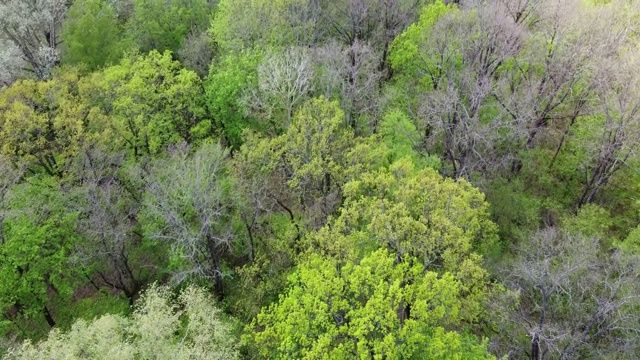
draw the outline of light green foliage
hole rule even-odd
[[[476,252],[485,253],[497,242],[496,227],[489,218],[488,205],[479,191],[466,181],[446,179],[430,168],[416,169],[410,159],[404,158],[392,164],[389,168],[362,174],[359,178],[344,185],[345,200],[339,217],[308,240],[312,246],[332,256],[354,260],[373,249],[384,248],[397,253],[399,257],[410,256],[417,258],[429,269],[441,269],[455,275],[460,284],[461,293],[467,297],[462,312],[465,319],[471,320],[481,316],[487,289],[487,273],[482,266],[482,258]]]
[[[211,6],[207,0],[133,0],[133,13],[126,26],[126,31],[131,39],[143,53],[155,50],[162,52],[169,50],[175,53],[180,49],[186,37],[191,31],[206,28],[211,11]]]
[[[104,65],[110,65],[119,60],[127,45],[123,38],[123,33],[115,12],[112,6],[104,0],[76,0],[69,10],[62,30],[63,50],[62,62],[73,64],[85,64],[89,70],[95,70]]]
[[[575,215],[565,217],[562,222],[562,229],[569,234],[580,235],[589,238],[597,238],[602,241],[611,241],[611,236],[612,218],[609,212],[605,209],[595,204],[589,204],[580,208]]]
[[[457,282],[451,273],[438,274],[427,270],[418,259],[408,257],[398,260],[397,256],[379,249],[356,262],[327,259],[317,254],[310,255],[290,278],[291,286],[287,294],[280,299],[279,303],[263,310],[252,325],[256,330],[245,338],[266,358],[298,358],[303,359],[346,358],[377,359],[388,358],[457,359],[492,359],[486,350],[486,344],[479,344],[470,337],[464,337],[443,327],[459,324],[460,290]]]
[[[420,136],[415,126],[405,114],[401,110],[395,109],[386,114],[380,123],[379,130],[383,140],[389,149],[394,159],[399,159],[403,157],[411,157],[413,162],[422,166],[430,167],[436,169],[440,169],[440,159],[436,156],[430,156],[422,157],[416,150],[420,145]]]
[[[344,115],[337,102],[320,98],[307,102],[293,117],[291,126],[284,135],[271,139],[250,138],[243,148],[245,152],[249,152],[253,163],[260,167],[260,173],[265,176],[276,177],[270,185],[273,189],[272,194],[286,204],[297,213],[304,213],[315,224],[323,224],[327,216],[333,212],[339,204],[342,185],[367,170],[381,166],[387,160],[387,149],[376,145],[376,138],[355,139],[352,130],[346,127]]]
[[[176,298],[167,287],[154,286],[147,290],[138,302],[132,316],[127,318],[120,315],[105,315],[92,321],[78,320],[67,333],[56,329],[52,330],[47,340],[34,344],[27,341],[20,346],[11,350],[3,359],[8,360],[18,359],[31,360],[80,359],[177,359],[238,359],[236,341],[230,334],[230,326],[221,319],[221,313],[210,296],[201,288],[189,287]]]
[[[168,144],[184,141],[191,142],[205,137],[211,133],[211,122],[206,116],[201,80],[196,73],[180,67],[180,63],[173,60],[169,52],[161,53],[153,51],[147,55],[129,56],[116,65],[94,74],[86,79],[86,86],[83,90],[85,96],[93,107],[93,111],[106,118],[115,141],[124,141],[124,145],[133,151],[136,156],[147,153],[153,154],[164,150]]]
[[[15,314],[6,318],[13,323],[0,330],[21,330],[31,335],[37,334],[41,329],[29,329],[13,326],[19,324],[27,326],[23,319],[41,322],[53,301],[68,302],[73,289],[74,276],[82,269],[71,268],[70,250],[78,239],[74,231],[76,214],[66,211],[59,185],[52,178],[42,177],[33,177],[29,183],[14,186],[11,190],[8,201],[10,211],[3,223],[3,240],[0,244],[0,310]]]
[[[457,11],[455,5],[445,5],[442,0],[438,0],[433,3],[423,8],[418,22],[411,25],[401,34],[397,36],[390,46],[390,51],[389,60],[394,70],[399,71],[405,76],[409,78],[416,77],[420,79],[426,76],[434,76],[439,70],[435,65],[439,63],[442,59],[430,58],[435,53],[428,51],[424,51],[423,47],[430,44],[429,39],[431,37],[442,36],[442,34],[434,34],[432,29],[436,22],[444,15],[451,12]],[[431,81],[427,79],[427,84]],[[436,85],[432,83],[431,86]]]
[[[86,109],[78,98],[78,92],[77,85],[79,77],[77,71],[71,69],[66,71],[60,71],[53,79],[46,81],[23,80],[15,83],[4,91],[0,92],[0,135],[1,153],[13,161],[25,164],[33,171],[41,169],[51,175],[58,174],[63,170],[64,161],[75,154],[83,142],[89,135],[85,133],[84,118]]]
[[[257,128],[256,124],[245,116],[245,110],[241,100],[243,93],[249,89],[257,86],[257,67],[261,57],[259,52],[246,51],[236,55],[232,54],[224,57],[213,64],[204,85],[207,97],[207,103],[212,116],[222,129],[223,135],[231,147],[236,148],[242,144],[242,134],[245,128]]]
[[[300,253],[304,248],[302,238],[308,230],[321,227],[340,205],[344,183],[366,172],[384,165],[388,157],[388,151],[385,146],[380,146],[377,138],[354,138],[352,130],[346,127],[344,116],[337,103],[321,98],[306,103],[294,116],[290,130],[276,138],[264,139],[251,132],[246,132],[246,141],[232,159],[233,179],[234,187],[238,192],[238,201],[243,203],[241,215],[251,241],[251,256],[255,260],[238,271],[239,281],[234,284],[233,307],[242,305],[240,311],[244,314],[255,314],[261,305],[276,298],[287,272],[297,261]]]

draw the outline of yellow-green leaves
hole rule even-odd
[[[462,335],[443,329],[459,323],[460,293],[458,283],[450,272],[439,275],[424,268],[421,262],[411,257],[399,258],[394,254],[382,249],[365,256],[360,260],[343,262],[313,254],[304,261],[290,279],[291,287],[288,293],[280,298],[279,303],[263,310],[252,325],[256,330],[246,337],[246,341],[258,348],[262,356],[270,358],[299,358],[303,359],[348,358],[372,359],[397,358],[459,359],[474,353],[478,359],[490,359],[483,344],[479,345],[471,338],[463,339]]]
[[[161,54],[155,50],[145,56],[128,57],[122,60],[120,64],[110,67],[89,77],[84,92],[95,112],[109,119],[107,128],[115,135],[115,141],[123,141],[126,147],[133,150],[135,155],[149,153],[153,154],[165,150],[166,145],[185,140],[189,142],[203,138],[211,133],[211,122],[206,116],[201,81],[197,74],[191,71],[181,68],[179,62],[173,60],[169,51]]]
[[[0,92],[0,134],[1,154],[16,162],[26,163],[32,170],[42,169],[50,175],[59,174],[62,170],[65,160],[74,155],[85,139],[85,120],[86,110],[79,100],[77,87],[78,75],[75,69],[59,72],[52,80],[44,81],[25,80],[17,82],[4,91]]]

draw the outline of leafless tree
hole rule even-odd
[[[13,42],[0,38],[0,69],[4,69],[0,73],[0,87],[10,85],[16,80],[24,75],[23,69],[25,68],[26,64],[21,55],[20,50]]]
[[[123,292],[131,302],[136,298],[144,282],[142,275],[143,269],[149,262],[139,250],[141,245],[141,234],[137,229],[138,225],[137,216],[140,200],[128,187],[122,177],[125,155],[117,153],[109,153],[102,149],[92,146],[84,149],[72,166],[72,173],[77,179],[79,185],[73,189],[72,206],[80,214],[77,224],[77,230],[83,239],[75,249],[75,258],[83,268],[92,270],[91,282],[97,287],[106,286]]]
[[[347,122],[358,134],[367,132],[367,129],[361,129],[358,125],[367,125],[374,129],[380,115],[382,95],[380,91],[379,82],[384,74],[378,69],[377,58],[372,49],[359,41],[355,41],[351,46],[342,46],[337,43],[328,44],[316,50],[316,60],[321,70],[321,75],[319,81],[321,89],[327,98],[337,95],[341,102],[341,106],[345,113],[345,118]],[[360,124],[364,117],[368,122],[365,124]]]
[[[431,64],[423,69],[424,75],[432,88],[425,93],[417,114],[419,119],[418,128],[423,137],[425,149],[439,149],[448,163],[447,174],[455,178],[461,177],[470,178],[475,171],[483,171],[504,166],[511,153],[512,142],[517,139],[517,120],[508,116],[508,112],[494,101],[494,96],[505,75],[500,69],[507,59],[513,57],[521,50],[525,36],[525,31],[498,7],[486,5],[479,5],[473,9],[463,8],[460,13],[454,12],[445,15],[435,25],[425,44],[421,44],[422,56]]]
[[[233,237],[230,221],[232,214],[232,202],[229,194],[229,190],[225,184],[227,151],[218,144],[204,144],[192,154],[188,146],[180,145],[172,150],[169,158],[165,160],[157,160],[152,166],[148,178],[144,206],[145,216],[155,224],[150,234],[155,240],[170,244],[175,255],[182,257],[184,267],[174,274],[174,280],[180,282],[191,276],[196,276],[213,280],[217,297],[223,297],[223,273],[222,264],[224,256],[230,254]]]
[[[550,359],[619,358],[631,358],[639,351],[640,317],[636,310],[640,304],[638,258],[629,258],[618,252],[611,253],[604,251],[597,240],[577,235],[569,235],[552,227],[539,231],[517,249],[517,255],[511,266],[506,269],[507,285],[519,293],[520,300],[516,310],[506,322],[511,325],[499,330],[504,346],[500,351],[508,353],[510,358],[516,359],[529,358],[533,360]],[[521,342],[523,333],[529,338],[528,343]]]
[[[344,44],[350,47],[357,42],[369,44],[378,58],[377,64],[379,69],[389,75],[388,53],[391,42],[398,35],[417,18],[420,9],[426,2],[422,0],[339,0],[337,1],[324,1],[322,7],[322,19],[323,25],[331,29]]]
[[[289,127],[294,110],[305,99],[312,89],[314,72],[310,51],[305,48],[292,47],[288,49],[283,53],[269,53],[258,66],[258,89],[245,95],[245,102],[248,108],[256,114],[260,114],[262,118],[274,122],[276,117],[283,116],[285,121],[284,125],[285,129]],[[277,131],[280,124],[273,124]]]
[[[586,146],[583,139],[578,139],[585,150],[587,157],[581,169],[584,173],[585,184],[578,202],[578,207],[593,201],[599,190],[606,185],[614,174],[636,156],[640,137],[640,77],[637,70],[640,65],[640,49],[633,41],[633,35],[640,30],[626,13],[617,12],[597,14],[601,20],[599,29],[608,29],[608,35],[599,46],[599,56],[593,60],[591,71],[593,75],[593,85],[595,96],[593,108],[597,116],[581,120],[581,125],[595,140]],[[639,14],[637,6],[634,13]]]
[[[501,92],[496,94],[496,99],[523,127],[526,147],[530,149],[536,146],[538,138],[543,135],[543,143],[550,138],[556,138],[555,129],[568,129],[578,117],[588,112],[588,100],[592,90],[588,83],[589,60],[592,55],[592,35],[587,31],[580,31],[585,28],[578,25],[578,4],[574,1],[525,1],[520,10],[512,8],[512,4],[505,4],[503,8],[518,19],[518,12],[527,11],[527,16],[536,17],[536,21],[528,26],[533,34],[521,55],[515,58],[511,76],[506,80]],[[533,8],[526,10],[526,5]]]

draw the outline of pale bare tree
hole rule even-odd
[[[499,71],[506,60],[518,54],[523,46],[526,32],[498,7],[484,4],[448,13],[436,23],[425,43],[420,44],[421,56],[428,65],[421,70],[426,81],[430,83],[431,89],[424,94],[420,107],[416,112],[418,129],[423,136],[425,150],[439,149],[447,164],[445,173],[455,178],[461,177],[470,178],[475,171],[485,172],[506,166],[516,140],[518,119],[508,116],[508,111],[495,103],[494,96],[506,73]]]
[[[24,70],[26,63],[21,56],[20,49],[12,42],[4,39],[0,39],[0,70],[0,87],[11,85],[17,79],[25,75]]]
[[[344,0],[332,1],[324,0],[322,4],[322,26],[329,28],[336,38],[349,47],[357,42],[369,44],[376,54],[378,69],[389,75],[388,53],[391,42],[398,35],[417,18],[420,8],[428,2],[421,0]]]
[[[295,109],[308,95],[312,91],[314,71],[310,50],[305,48],[294,47],[288,49],[281,53],[275,52],[266,55],[258,67],[258,88],[244,95],[246,107],[255,114],[271,122],[277,131],[288,128]],[[284,118],[284,124],[278,124],[278,117]]]
[[[614,174],[637,156],[640,139],[640,76],[637,71],[640,66],[640,47],[631,40],[634,32],[638,30],[628,24],[621,27],[612,25],[608,27],[614,35],[610,43],[601,44],[607,52],[594,62],[592,70],[594,77],[593,82],[596,96],[594,108],[599,117],[582,120],[581,127],[587,129],[594,139],[595,143],[581,144],[587,155],[582,168],[586,181],[581,195],[578,201],[578,207],[593,201],[599,190],[606,185]],[[616,22],[619,26],[623,20],[616,16]],[[620,42],[626,43],[621,47]]]
[[[504,320],[496,341],[502,345],[498,351],[509,354],[509,358],[517,359],[528,358],[533,360],[550,359],[626,358],[633,357],[639,351],[640,319],[637,308],[640,304],[640,286],[637,257],[629,258],[618,252],[611,253],[604,250],[596,239],[564,233],[554,228],[547,228],[537,232],[526,242],[517,248],[516,256],[511,265],[505,269],[507,285],[519,293],[519,303],[510,318]],[[530,339],[525,343],[522,335]]]
[[[371,47],[356,40],[351,46],[345,46],[334,42],[316,49],[316,59],[318,66],[322,69],[319,81],[320,87],[326,97],[330,98],[337,95],[341,102],[341,106],[344,111],[347,124],[355,130],[357,134],[365,133],[375,128],[381,111],[383,97],[381,93],[379,84],[384,74],[379,68],[378,59]]]
[[[146,180],[146,193],[144,201],[144,215],[150,223],[150,235],[153,239],[170,245],[175,256],[180,257],[183,262],[174,274],[174,281],[181,282],[191,276],[202,277],[214,281],[216,294],[220,299],[223,295],[223,260],[232,250],[231,243],[234,238],[230,222],[232,215],[232,201],[229,188],[225,185],[227,153],[219,144],[204,144],[192,153],[187,145],[180,145],[172,149],[168,159],[155,161]]]

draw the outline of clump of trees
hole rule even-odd
[[[627,1],[555,0],[497,1],[387,0],[73,0],[0,0],[0,356],[7,359],[70,358],[339,358],[530,359],[635,358],[639,352],[640,306],[638,219],[640,114],[638,40],[640,7]]]

